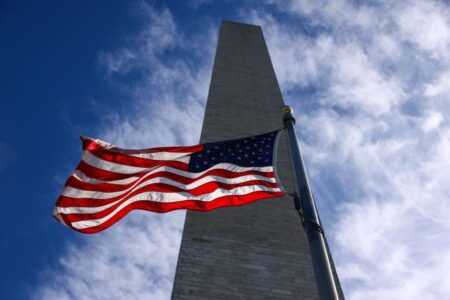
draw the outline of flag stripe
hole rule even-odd
[[[145,187],[137,192],[131,194],[127,197],[108,204],[107,205],[92,207],[83,206],[71,207],[56,207],[56,213],[62,213],[73,217],[72,221],[103,217],[113,212],[117,207],[121,206],[125,203],[141,200],[156,201],[162,203],[179,202],[177,201],[193,200],[207,202],[212,200],[219,195],[232,195],[245,194],[257,191],[281,191],[272,185],[274,184],[263,182],[251,182],[254,183],[251,185],[244,183],[233,185],[229,185],[217,183],[211,183],[209,189],[212,191],[209,194],[201,193],[201,195],[195,195],[189,191],[185,191],[181,189],[175,189],[175,192],[167,192],[174,190],[169,187],[159,189],[155,189],[154,186]],[[208,188],[206,184],[203,188]],[[85,202],[87,199],[83,199]]]
[[[112,155],[109,153],[106,154],[99,151],[95,152],[83,151],[82,160],[91,166],[96,168],[110,171],[115,173],[130,174],[134,174],[151,171],[153,169],[160,166],[168,166],[179,169],[183,170],[187,170],[188,164],[184,162],[180,161],[153,161],[142,159],[148,163],[132,162],[130,160],[142,160],[137,158],[132,158],[126,155],[118,154],[118,158],[114,159]],[[130,158],[127,161],[126,157]]]
[[[58,207],[65,209],[60,212],[69,213],[83,213],[87,211],[96,211],[90,208],[99,208],[97,212],[114,204],[124,201],[141,193],[151,191],[165,193],[169,197],[173,197],[174,199],[178,199],[179,195],[170,195],[170,193],[177,193],[188,194],[192,197],[202,197],[206,194],[211,193],[218,189],[230,190],[238,187],[258,185],[274,188],[278,188],[276,182],[270,182],[258,180],[252,180],[250,181],[241,182],[233,184],[220,182],[209,182],[190,190],[183,189],[182,186],[175,186],[163,183],[157,183],[145,186],[134,190],[121,197],[117,197],[108,199],[84,198],[76,198],[64,196],[60,196],[58,203]],[[165,198],[160,198],[155,196],[158,199],[165,202]],[[73,208],[73,211],[68,210],[68,208]],[[77,209],[78,206],[80,210]],[[85,210],[84,208],[89,208]]]
[[[172,168],[163,167],[154,170],[154,171],[147,173],[140,177],[136,176],[121,180],[111,181],[98,180],[88,177],[78,170],[76,170],[72,176],[67,180],[66,186],[68,186],[83,190],[111,192],[122,191],[132,186],[139,181],[149,178],[162,177],[169,178],[184,184],[189,184],[199,179],[209,176],[218,176],[226,178],[234,178],[249,175],[257,175],[270,178],[274,178],[274,172],[263,172],[256,170],[251,170],[239,172],[235,172],[223,169],[211,169],[206,172],[198,173],[190,173],[179,171]],[[196,177],[192,176],[194,175],[199,175]],[[186,175],[186,176],[179,175],[181,174]]]
[[[142,159],[158,161],[167,161],[174,160],[181,161],[187,163],[189,162],[189,158],[190,152],[158,152],[154,153],[147,153],[127,154],[133,157]]]
[[[256,191],[248,194],[230,195],[219,197],[212,201],[186,200],[182,200],[174,202],[162,202],[143,199],[135,199],[125,202],[112,213],[107,215],[103,218],[86,220],[73,222],[70,219],[71,215],[64,215],[65,222],[75,229],[82,230],[87,233],[100,231],[109,226],[108,221],[114,223],[121,219],[124,216],[132,209],[141,209],[159,212],[167,212],[176,209],[183,208],[202,211],[209,210],[219,207],[244,205],[259,199],[264,195],[264,198],[277,197],[284,195],[281,191],[272,192],[260,191]],[[92,228],[91,231],[87,229]]]
[[[273,174],[264,176],[256,174],[251,174],[254,172],[237,173],[231,172],[227,172],[232,174],[220,174],[225,172],[213,172],[218,174],[218,175],[209,174],[200,176],[196,178],[189,178],[168,172],[156,172],[140,178],[129,184],[125,185],[110,184],[106,183],[100,184],[94,184],[86,183],[71,176],[65,186],[76,190],[75,193],[81,191],[80,195],[85,193],[83,191],[96,192],[101,192],[108,196],[115,197],[112,193],[119,193],[127,191],[145,183],[155,183],[162,182],[160,183],[172,184],[166,180],[174,181],[174,186],[182,185],[189,189],[194,188],[195,185],[200,185],[216,179],[223,182],[227,179],[227,183],[234,183],[252,180],[262,180],[275,182]],[[63,192],[63,196],[70,196],[68,195]],[[78,196],[77,198],[82,198],[83,196]],[[161,177],[162,181],[158,181]]]
[[[124,174],[103,170],[86,164],[83,162],[76,168],[89,177],[96,180],[101,180],[108,181],[114,180],[127,179],[134,176],[139,177],[144,176],[150,172],[166,171],[185,177],[190,178],[194,178],[200,175],[206,174],[208,172],[212,170],[222,169],[237,173],[240,172],[244,172],[256,170],[258,172],[262,172],[259,174],[264,175],[263,173],[273,173],[273,167],[244,167],[235,165],[220,163],[215,165],[207,170],[200,172],[190,172],[186,170],[175,168],[171,166],[162,166],[158,168],[149,169],[147,172]]]
[[[166,152],[157,154],[169,153],[161,160],[154,160],[140,157],[133,155],[124,154],[110,151],[105,149],[99,149],[97,150],[84,150],[83,153],[88,153],[104,161],[118,164],[128,166],[138,166],[142,168],[151,168],[157,166],[169,166],[174,165],[175,167],[179,165],[182,166],[186,165],[189,162],[190,154],[181,153],[184,155],[179,155],[179,153],[170,153]],[[172,159],[167,159],[171,157],[169,156],[173,156]]]
[[[76,182],[80,182],[86,185],[90,185],[90,186],[94,187],[98,185],[106,185],[104,184],[115,186],[128,186],[137,180],[141,177],[146,175],[146,173],[139,174],[141,175],[139,176],[131,176],[127,178],[114,180],[105,180],[92,178],[88,176],[82,171],[78,169],[76,169],[68,180],[66,184],[67,185],[71,185],[72,181]],[[84,189],[88,189],[90,188],[86,188]]]
[[[139,176],[143,176],[147,173],[143,172],[132,174],[125,174],[109,171],[111,170],[105,170],[97,168],[88,164],[82,160],[79,164],[76,169],[82,172],[87,176],[94,179],[99,180],[111,181],[112,180],[120,180],[127,179],[131,177]]]
[[[208,176],[194,181],[188,184],[184,184],[168,178],[162,177],[151,178],[143,177],[142,180],[137,182],[132,186],[122,191],[115,192],[97,191],[83,190],[75,188],[71,186],[66,186],[60,195],[73,198],[109,199],[123,196],[133,190],[139,189],[148,185],[160,183],[170,185],[174,187],[183,188],[186,190],[191,190],[209,182],[213,182],[215,181],[227,184],[234,184],[254,180],[266,181],[276,183],[275,179],[256,175],[247,175],[234,178],[225,178],[218,176]]]
[[[118,163],[110,162],[106,160],[99,158],[89,151],[83,151],[82,158],[83,161],[90,166],[97,168],[97,169],[106,170],[110,172],[117,173],[132,175],[137,174],[144,172],[150,171],[151,168],[123,165]]]
[[[190,146],[168,147],[159,147],[144,149],[127,149],[119,148],[116,146],[98,139],[93,139],[85,136],[81,136],[82,144],[82,149],[85,150],[108,149],[117,153],[130,154],[128,155],[139,154],[146,154],[162,152],[181,153],[192,153],[200,151],[203,149],[203,145],[201,144]]]

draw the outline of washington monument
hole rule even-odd
[[[277,168],[280,179],[286,191],[285,197],[262,200],[245,206],[218,209],[207,213],[191,211],[187,213],[172,295],[173,299],[318,299],[318,290],[307,239],[298,214],[294,207],[292,194],[294,189],[292,167],[284,132],[278,145]],[[200,142],[204,143],[255,135],[283,128],[281,113],[284,103],[263,35],[261,27],[225,21],[221,25]],[[340,299],[344,299],[336,272],[333,277],[337,284]]]

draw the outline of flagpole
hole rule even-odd
[[[338,300],[339,298],[336,285],[332,271],[323,231],[308,180],[298,142],[294,125],[295,123],[295,118],[293,114],[293,109],[289,106],[284,106],[282,111],[283,117],[283,123],[285,127],[291,151],[295,173],[297,190],[300,195],[301,206],[303,211],[304,227],[309,243],[310,251],[319,294],[319,299],[324,300]]]

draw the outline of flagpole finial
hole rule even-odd
[[[285,126],[289,123],[291,122],[295,124],[296,121],[294,115],[293,116],[293,111],[292,107],[288,106],[283,106],[282,111],[283,123]]]

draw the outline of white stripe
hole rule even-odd
[[[261,191],[276,192],[281,192],[280,188],[273,188],[262,186],[253,185],[249,186],[240,187],[230,190],[219,189],[211,193],[196,197],[193,196],[188,193],[172,193],[150,192],[143,193],[132,197],[121,204],[111,213],[103,218],[92,220],[87,220],[74,222],[71,224],[74,228],[81,229],[97,226],[107,221],[125,207],[136,201],[151,201],[165,203],[170,203],[187,200],[196,200],[205,202],[209,202],[219,197],[237,195],[241,196],[255,192]],[[72,212],[66,212],[62,210],[64,208],[57,207],[58,213],[74,213]]]
[[[82,154],[82,160],[89,165],[94,167],[100,169],[116,173],[127,174],[133,174],[148,171],[154,169],[155,167],[150,168],[146,168],[130,166],[115,163],[100,159],[88,151],[84,150]]]
[[[257,175],[246,175],[233,178],[229,178],[218,176],[207,176],[186,185],[165,177],[156,177],[145,181],[146,176],[126,190],[115,192],[105,192],[82,190],[68,186],[65,187],[61,194],[63,196],[80,199],[81,198],[103,199],[107,199],[120,196],[126,196],[130,192],[152,184],[159,183],[167,184],[173,186],[186,190],[191,190],[209,182],[220,182],[228,184],[236,184],[254,180],[260,180],[273,183],[276,183],[275,178],[269,178],[265,176]]]
[[[187,192],[175,192],[171,193],[163,192],[155,192],[153,191],[140,193],[131,197],[123,202],[125,203],[133,199],[138,199],[164,203],[170,203],[185,200],[197,200],[207,202],[211,201],[218,197],[233,195],[241,195],[236,191],[241,191],[245,192],[249,190],[254,191],[261,191],[259,190],[275,192],[281,191],[278,187],[276,188],[267,187],[262,185],[250,185],[235,188],[230,190],[222,189],[218,189],[213,192],[201,195],[195,196]],[[120,202],[121,198],[111,203],[102,206],[92,207],[55,207],[54,214],[91,214],[100,212]]]
[[[86,155],[87,160],[83,159],[86,163],[99,169],[101,165],[110,167],[108,168],[102,168],[103,170],[119,173],[126,174],[133,174],[145,171],[148,171],[150,175],[156,172],[165,171],[177,174],[184,177],[190,178],[194,178],[198,177],[211,170],[218,169],[223,169],[228,170],[234,172],[243,172],[253,170],[263,172],[273,172],[273,166],[263,167],[242,167],[237,165],[226,163],[219,163],[204,171],[196,173],[177,169],[172,167],[164,166],[155,167],[146,169],[147,168],[131,167],[139,169],[132,172],[120,172],[119,169],[124,168],[124,171],[127,171],[128,166],[123,165],[105,161],[89,153],[90,154]],[[86,181],[84,182],[91,183],[108,183],[111,181],[104,180],[104,181],[91,178],[90,180],[85,174]],[[117,184],[122,184],[117,179]],[[112,169],[116,170],[117,171],[112,171]]]
[[[114,145],[99,139],[92,138],[84,136],[81,137],[84,139],[93,141],[97,144],[106,149],[118,149],[118,147]]]
[[[141,158],[155,160],[177,160],[181,161],[180,158],[184,161],[185,160],[189,161],[189,156],[194,152],[176,152],[164,151],[149,153],[145,153],[152,149],[134,150],[131,151],[134,152],[142,151],[144,153],[135,153],[131,154],[126,152],[130,150],[120,148],[114,145],[99,139],[97,139],[86,137],[82,138],[93,141],[97,144],[103,148],[112,152],[120,153],[121,154],[128,155]]]
[[[188,163],[192,152],[157,152],[153,153],[148,153],[130,154],[126,154],[135,157],[146,159],[154,160],[169,161],[174,160],[183,162]]]
[[[140,178],[136,176],[132,176],[130,177],[125,179],[115,180],[100,180],[92,178],[86,175],[80,170],[75,170],[72,174],[73,177],[83,182],[93,184],[99,184],[106,183],[120,185],[125,185],[133,182],[139,179]]]
[[[96,156],[89,151],[85,149],[82,154],[82,160],[88,164],[99,169],[117,173],[128,174],[132,174],[150,170],[155,167],[144,168],[142,167],[130,166],[121,164],[107,161],[100,158]],[[166,161],[176,161],[185,163],[189,163],[190,155],[186,156],[186,153],[182,153],[158,152],[159,153],[145,154],[134,154],[129,156],[137,157],[156,154],[156,156],[161,156],[159,160]]]
[[[95,207],[60,207],[56,206],[54,210],[54,215],[61,214],[86,214],[84,213],[90,214],[100,212],[120,202],[120,200],[118,200],[113,202],[106,205]],[[139,194],[135,196],[138,196],[142,194]]]

